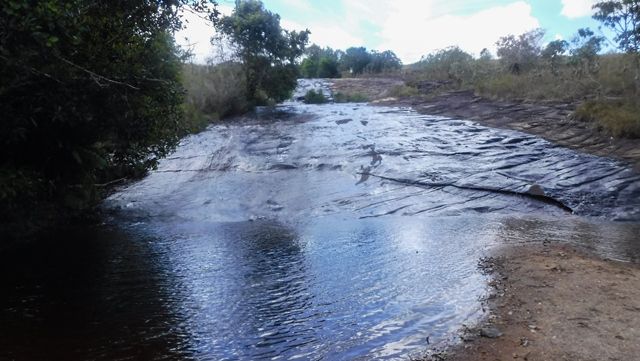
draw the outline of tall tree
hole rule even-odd
[[[367,66],[371,60],[371,55],[366,48],[362,47],[351,47],[346,50],[340,62],[343,71],[349,72],[353,74],[362,74]]]
[[[543,29],[536,29],[518,36],[510,35],[499,39],[497,43],[497,54],[503,64],[507,67],[514,73],[519,73],[532,67],[540,56],[542,52],[541,43],[545,33]]]
[[[39,1],[5,0],[0,3],[0,112],[3,118],[0,127],[0,222],[4,223],[35,212],[38,203],[54,204],[58,212],[67,207],[80,208],[95,200],[96,183],[108,181],[113,177],[145,170],[173,148],[180,134],[182,91],[179,80],[180,52],[174,45],[173,33],[182,26],[179,10],[186,6],[213,18],[217,15],[214,2],[181,0],[55,0]]]
[[[297,72],[296,61],[303,53],[310,34],[309,30],[300,32],[284,30],[280,24],[280,16],[265,9],[263,3],[258,0],[238,0],[232,14],[221,19],[219,25],[221,32],[229,37],[236,48],[236,55],[243,64],[247,78],[247,93],[251,101],[256,105],[265,104],[271,101],[279,102],[288,98],[296,85]]]

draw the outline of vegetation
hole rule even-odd
[[[0,3],[0,112],[3,116],[0,158],[0,220],[4,231],[12,221],[41,218],[40,209],[53,208],[58,213],[84,208],[97,199],[101,185],[118,178],[140,173],[156,164],[157,160],[171,151],[184,131],[182,121],[181,53],[174,44],[173,32],[183,26],[178,11],[186,6],[213,19],[217,14],[213,3],[179,0],[137,0],[98,2],[85,0],[67,0],[29,1],[7,0]]]
[[[338,103],[359,103],[368,102],[369,98],[365,95],[360,93],[348,93],[350,94],[340,92],[336,92],[333,96],[335,102]]]
[[[309,32],[288,32],[280,27],[279,16],[266,10],[260,1],[252,0],[241,1],[232,16],[220,18],[213,0],[118,0],[106,2],[83,0],[64,0],[31,1],[9,0],[0,3],[0,112],[3,116],[0,161],[0,228],[3,234],[18,234],[32,228],[50,223],[87,209],[100,200],[109,186],[121,180],[143,174],[171,151],[183,135],[203,129],[211,120],[246,111],[255,105],[277,102],[287,98],[296,85],[297,71],[296,59],[303,53]],[[188,55],[175,45],[173,34],[182,27],[181,11],[195,12],[211,21],[234,44],[235,60],[215,65],[184,64]]]
[[[250,105],[265,105],[280,102],[289,98],[297,83],[298,71],[296,60],[303,54],[308,41],[309,31],[298,32],[285,30],[280,27],[280,16],[265,9],[262,1],[252,0],[239,1],[232,15],[223,17],[219,23],[219,30],[228,37],[235,46],[235,53],[242,66],[245,75],[246,93]]]
[[[340,78],[339,63],[343,53],[341,50],[334,50],[328,47],[323,49],[314,44],[307,49],[305,53],[306,57],[302,62],[300,66],[300,72],[303,78]]]
[[[409,95],[421,89],[433,90],[434,86],[440,90],[457,89],[470,89],[483,96],[501,98],[564,101],[580,103],[576,116],[580,119],[593,121],[614,136],[640,137],[640,97],[640,3],[636,0],[599,1],[594,7],[596,11],[594,17],[615,32],[615,39],[622,53],[601,54],[606,40],[589,29],[579,29],[571,41],[557,40],[543,45],[544,30],[539,29],[517,36],[512,35],[501,38],[497,43],[497,60],[487,51],[483,51],[477,59],[457,47],[447,48],[426,56],[418,63],[407,67],[407,83],[413,89],[398,89],[396,93]]]
[[[310,90],[305,94],[304,99],[304,103],[309,104],[323,104],[327,102],[328,100],[323,93],[322,90],[317,91],[317,92],[314,90]]]
[[[315,45],[311,45],[305,53],[306,57],[302,62],[300,68],[301,75],[306,78],[338,78],[344,75],[351,76],[365,74],[378,74],[391,72],[401,70],[402,64],[396,54],[389,50],[381,52],[373,51],[369,51],[363,47],[352,47],[344,51],[327,48],[323,49]]]
[[[219,64],[204,65],[194,64],[184,64],[182,71],[182,80],[186,93],[184,108],[185,113],[184,128],[190,133],[202,130],[213,120],[218,120],[222,118],[247,112],[250,106],[246,92],[246,76],[241,63],[231,62],[226,62]]]

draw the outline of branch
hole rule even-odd
[[[130,84],[111,79],[96,73],[92,71],[74,63],[60,56],[56,55],[56,58],[90,75],[95,82],[100,86],[103,87],[103,84],[99,83],[98,79],[109,83],[118,85],[125,86],[134,90],[139,90],[141,89]]]

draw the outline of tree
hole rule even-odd
[[[362,74],[367,66],[371,60],[371,55],[366,48],[362,47],[352,47],[347,49],[341,59],[340,64],[341,70],[349,72],[353,74]]]
[[[473,72],[472,68],[473,56],[456,46],[454,46],[429,54],[416,64],[420,68],[432,79],[451,81],[455,82],[459,87],[466,79],[470,79]]]
[[[68,208],[83,208],[97,198],[97,183],[109,181],[117,177],[145,171],[173,149],[181,132],[183,90],[179,82],[181,53],[174,44],[173,33],[181,27],[180,9],[187,6],[211,19],[216,18],[215,4],[204,1],[172,0],[116,0],[112,1],[68,0],[26,1],[7,0],[0,2],[0,112],[3,118],[0,128],[0,220],[4,223],[35,212],[39,204],[51,204],[60,212]]]
[[[558,75],[558,68],[561,62],[569,47],[569,43],[567,41],[559,39],[549,42],[542,52],[542,58],[546,60],[550,64],[551,71],[554,75]]]
[[[497,54],[503,64],[509,68],[513,73],[517,74],[530,68],[534,65],[536,60],[540,57],[542,50],[540,45],[545,33],[543,29],[536,29],[518,36],[510,35],[499,39],[497,43]]]
[[[611,1],[602,1],[598,2],[593,6],[596,11],[593,18],[601,22],[606,26],[612,29],[616,34],[615,40],[621,49],[628,52],[637,53],[640,49],[640,0],[615,0]]]
[[[578,32],[572,40],[572,47],[570,51],[573,65],[578,66],[578,72],[582,74],[591,74],[597,72],[599,64],[598,63],[598,53],[601,51],[605,38],[600,36],[596,36],[594,32],[588,28],[583,28],[578,30]]]
[[[395,53],[393,51],[387,50],[388,51],[379,52],[373,51],[370,56],[371,58],[369,63],[365,68],[367,72],[374,73],[380,73],[390,71],[398,70],[402,67],[402,63]]]
[[[296,32],[282,29],[279,16],[265,9],[263,3],[257,0],[242,0],[236,2],[237,6],[231,15],[223,17],[219,22],[219,28],[222,33],[229,37],[236,47],[236,54],[244,66],[246,75],[247,93],[250,101],[256,105],[266,104],[272,101],[279,102],[288,98],[296,85],[297,71],[296,60],[303,54],[308,41],[309,31]]]
[[[306,49],[305,53],[306,57],[302,62],[300,67],[302,76],[306,78],[336,78],[340,76],[338,65],[340,53],[339,51],[335,51],[329,47],[323,49],[314,44]]]
[[[593,6],[596,11],[593,17],[614,31],[616,35],[615,40],[621,50],[632,54],[635,65],[635,81],[636,95],[640,95],[640,0],[614,0],[610,1],[602,1],[598,2]]]

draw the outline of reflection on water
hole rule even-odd
[[[485,278],[476,269],[477,260],[496,245],[528,243],[567,242],[611,258],[639,262],[640,177],[622,164],[566,150],[522,133],[484,128],[468,122],[421,116],[405,110],[354,105],[307,106],[290,104],[276,112],[213,127],[208,131],[191,137],[149,177],[116,193],[104,205],[109,214],[108,226],[76,229],[50,236],[39,244],[0,253],[0,280],[4,288],[0,304],[0,358],[87,360],[156,359],[238,360],[271,359],[397,359],[425,349],[427,336],[435,342],[482,314],[478,300],[485,292]],[[546,192],[576,210],[577,215],[525,196],[463,188],[468,185],[523,193],[533,184],[540,184]],[[409,185],[364,175],[366,172],[439,186]]]

